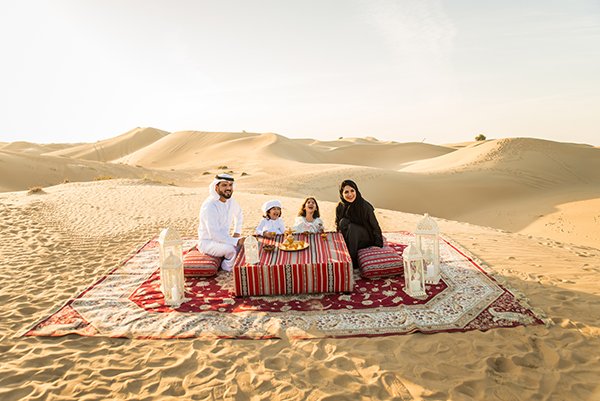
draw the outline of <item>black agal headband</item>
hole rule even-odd
[[[220,175],[218,174],[214,177],[218,180],[223,180],[227,181],[234,182],[234,178],[228,175]]]

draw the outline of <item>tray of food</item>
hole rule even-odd
[[[285,236],[285,240],[282,243],[278,244],[279,249],[283,250],[284,251],[299,251],[308,248],[309,243],[302,241],[296,241],[291,233],[288,232]]]
[[[293,241],[292,243],[288,242],[280,243],[278,248],[284,251],[298,251],[303,250],[309,247],[309,243],[302,241]]]

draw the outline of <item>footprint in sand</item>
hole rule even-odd
[[[573,362],[569,360],[561,357],[557,364],[557,370],[568,371],[570,370],[575,366]]]
[[[481,380],[482,381],[468,380],[459,385],[455,389],[456,391],[469,397],[472,399],[485,399],[484,395],[485,387],[485,381]]]
[[[502,374],[511,373],[515,373],[518,368],[513,361],[508,359],[504,357],[492,357],[488,358],[486,362],[490,370],[496,373]]]
[[[529,353],[522,357],[518,356],[514,356],[510,359],[514,364],[520,367],[523,367],[531,369],[536,369],[543,366],[543,362],[540,357],[540,356],[537,352],[533,353]]]
[[[316,366],[316,367],[309,368],[307,372],[307,375],[311,383],[317,383],[329,380],[333,374],[330,370],[323,367]]]
[[[390,396],[400,400],[414,400],[410,393],[406,387],[395,374],[391,373],[385,373],[380,379],[381,383]]]
[[[274,357],[270,358],[265,358],[264,363],[265,368],[272,370],[278,371],[283,369],[286,365],[286,362],[284,358],[280,357]]]
[[[344,356],[337,356],[325,362],[324,365],[329,368],[338,369],[342,371],[350,371],[354,369],[355,367],[353,362],[348,358]]]
[[[333,384],[340,387],[344,388],[348,388],[350,386],[356,381],[355,377],[347,373],[340,373],[333,378]]]

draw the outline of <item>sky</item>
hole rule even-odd
[[[27,141],[40,143],[91,142],[116,136],[137,127],[153,127],[172,132],[183,130],[273,132],[292,138],[336,139],[340,137],[370,137],[401,142],[455,143],[471,140],[480,133],[490,138],[527,137],[600,145],[600,1],[596,0],[451,0],[213,0],[0,0],[0,142]]]

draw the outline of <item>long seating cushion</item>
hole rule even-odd
[[[184,276],[189,277],[211,277],[216,275],[220,266],[222,259],[221,257],[210,256],[200,252],[195,246],[184,255],[183,263],[184,271]]]
[[[370,247],[358,250],[358,258],[360,273],[362,277],[371,279],[398,275],[403,273],[403,259],[395,249],[387,245],[381,248],[377,247]]]

